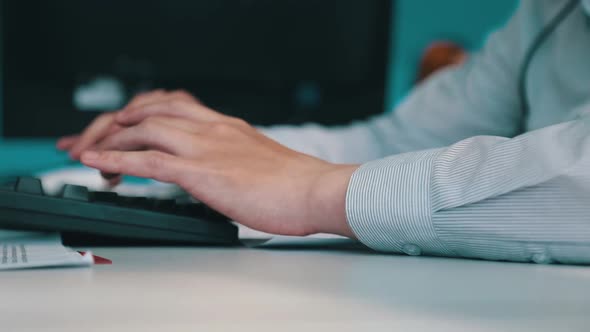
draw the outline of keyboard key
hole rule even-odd
[[[210,213],[209,215],[212,220],[221,221],[228,221],[229,219],[229,218],[222,214],[212,209],[207,207],[209,209]]]
[[[157,199],[153,201],[152,206],[153,209],[159,212],[172,213],[176,213],[177,208],[176,203],[176,201],[172,199]]]
[[[200,203],[192,204],[185,204],[177,206],[178,210],[178,214],[184,215],[189,217],[202,218],[216,220],[221,220],[226,221],[227,219],[226,217],[210,208],[204,204]]]
[[[82,186],[74,185],[65,185],[63,189],[63,193],[62,197],[65,199],[69,199],[88,202],[89,200],[89,192],[87,188]]]
[[[13,191],[15,190],[16,182],[6,182],[1,184],[0,185],[0,190],[3,191]]]
[[[117,205],[119,200],[119,196],[117,193],[111,192],[107,192],[95,191],[97,192],[92,192],[90,195],[91,199],[96,202],[106,204]]]
[[[119,199],[119,205],[123,206],[124,207],[136,208],[145,209],[149,209],[151,204],[149,199],[144,197],[132,197],[120,196]]]
[[[43,195],[44,194],[41,182],[39,179],[28,177],[21,177],[17,179],[16,187],[16,191],[23,193],[39,195]]]

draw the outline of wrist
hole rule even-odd
[[[346,215],[346,195],[351,176],[361,165],[333,165],[327,170],[321,173],[313,183],[309,197],[309,207],[311,214],[309,221],[311,223],[310,228],[315,233],[326,233],[344,236],[351,238],[356,238],[348,223]]]

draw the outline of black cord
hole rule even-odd
[[[524,58],[519,75],[518,87],[518,91],[521,102],[522,115],[520,133],[524,133],[526,130],[526,122],[529,114],[530,106],[527,96],[526,79],[529,68],[535,55],[539,49],[555,30],[568,16],[580,4],[580,0],[570,0],[558,13],[542,31],[537,35],[532,44],[527,51]]]

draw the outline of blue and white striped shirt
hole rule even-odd
[[[333,162],[346,163],[364,163],[351,177],[346,200],[346,211],[349,224],[361,242],[376,250],[414,255],[419,254],[543,263],[590,263],[590,27],[587,13],[580,6],[564,21],[541,47],[531,63],[526,83],[530,108],[528,117],[523,119],[518,91],[518,77],[525,53],[537,35],[565,4],[566,0],[523,0],[515,15],[505,27],[491,36],[483,49],[465,65],[443,71],[418,87],[395,111],[344,127],[328,128],[312,124],[299,127],[279,126],[262,129],[264,133],[289,147]],[[518,131],[523,120],[528,131],[520,136]]]

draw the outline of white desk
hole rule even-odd
[[[95,248],[94,253],[112,259],[115,265],[84,269],[54,269],[0,272],[0,331],[176,331],[502,331],[590,331],[590,267],[544,266],[461,260],[378,255],[359,251],[281,250],[196,248],[119,249],[115,248]]]

